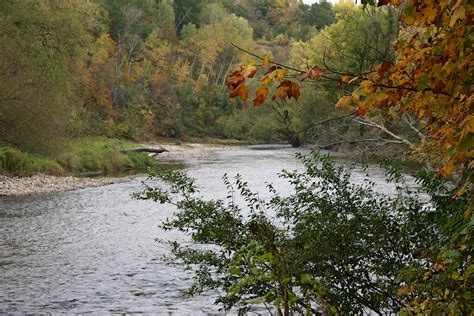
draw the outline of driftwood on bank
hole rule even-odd
[[[136,147],[134,148],[124,149],[120,150],[121,153],[140,152],[144,152],[151,153],[156,155],[165,152],[169,152],[168,150],[164,148],[148,147]]]

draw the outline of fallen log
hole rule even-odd
[[[148,147],[138,147],[134,148],[124,149],[120,150],[121,153],[140,152],[143,152],[152,153],[156,155],[165,152],[169,152],[168,150],[164,148]]]

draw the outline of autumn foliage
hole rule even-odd
[[[474,6],[471,0],[445,0],[439,1],[427,0],[385,0],[377,2],[379,6],[391,5],[399,9],[401,26],[397,42],[395,59],[383,61],[371,71],[358,74],[339,74],[339,79],[328,75],[332,70],[316,66],[306,71],[285,67],[300,75],[291,74],[274,63],[261,79],[261,86],[257,90],[254,105],[261,106],[267,98],[269,86],[275,78],[278,85],[271,99],[299,99],[299,83],[288,78],[309,79],[316,80],[322,78],[336,81],[339,88],[352,87],[350,95],[343,96],[337,103],[337,107],[348,109],[359,116],[369,116],[373,113],[396,113],[400,117],[406,113],[415,116],[421,129],[429,135],[419,146],[431,149],[431,163],[440,166],[438,175],[447,176],[457,170],[460,180],[454,195],[448,197],[447,205],[452,205],[462,196],[467,196],[471,203],[460,218],[444,223],[447,229],[453,229],[452,239],[439,251],[424,255],[425,268],[416,272],[407,285],[398,289],[397,296],[401,298],[412,297],[407,310],[413,312],[442,312],[455,314],[461,311],[460,306],[469,306],[472,301],[473,267],[472,260],[472,240],[473,206],[472,191],[474,163],[474,87],[473,83],[474,59],[472,44],[474,37]],[[243,96],[238,88],[228,85],[231,90],[231,96]],[[267,69],[269,62],[265,57],[263,63],[254,67]],[[375,5],[375,1],[365,0],[364,5]]]
[[[396,62],[384,61],[369,74],[343,75],[336,81],[340,88],[349,85],[357,87],[350,96],[345,96],[340,99],[336,106],[350,109],[360,116],[368,115],[373,110],[393,110],[401,115],[406,112],[414,114],[431,136],[431,142],[437,146],[442,158],[439,162],[444,166],[439,173],[443,175],[451,174],[454,167],[464,165],[471,171],[474,167],[474,117],[473,113],[474,101],[472,78],[474,60],[472,51],[474,7],[469,0],[447,1],[423,1],[411,0],[406,3],[398,0],[380,1],[379,5],[393,5],[402,11],[401,19],[402,27],[396,46]],[[253,77],[259,68],[266,71],[260,81],[253,104],[257,106],[263,105],[269,94],[269,86],[276,81],[276,87],[271,99],[298,99],[300,94],[299,83],[291,79],[296,77],[301,81],[307,79],[316,80],[320,78],[333,79],[324,75],[328,70],[316,66],[306,71],[293,69],[299,76],[292,75],[278,64],[269,61],[267,57],[262,57],[262,64],[244,66],[230,74],[227,84],[232,97],[240,96],[244,101],[248,98],[248,90],[244,79]],[[369,0],[364,4],[372,4]]]

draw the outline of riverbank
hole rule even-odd
[[[69,176],[55,176],[40,174],[27,177],[16,177],[0,176],[0,196],[16,196],[36,194],[41,193],[60,192],[80,189],[88,187],[96,187],[121,182],[129,181],[132,177],[102,178],[84,178]]]
[[[40,173],[35,175],[23,176],[14,176],[0,175],[0,196],[15,196],[67,191],[80,189],[88,187],[96,187],[116,183],[129,181],[136,176],[131,176],[93,177],[95,178],[66,175],[51,175]],[[211,156],[214,150],[221,149],[230,148],[230,146],[221,144],[207,144],[191,143],[175,144],[168,142],[157,142],[145,144],[149,148],[163,148],[169,151],[160,154],[154,158],[159,165],[159,160],[178,159],[201,159]]]

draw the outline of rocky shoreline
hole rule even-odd
[[[35,194],[39,193],[58,192],[74,190],[89,187],[94,187],[121,182],[128,181],[131,177],[111,178],[83,178],[68,176],[55,176],[39,174],[29,177],[14,177],[0,176],[0,196],[15,196]]]
[[[0,196],[17,196],[41,193],[60,192],[80,189],[88,187],[96,187],[116,183],[129,181],[134,176],[116,177],[101,177],[93,178],[69,176],[55,176],[40,174],[27,177],[12,177],[0,175]],[[184,144],[180,145],[172,144],[149,144],[149,145],[168,149],[168,151],[157,156],[157,159],[186,159],[205,158],[210,156],[214,150],[218,149],[229,148],[228,146],[201,144]]]

